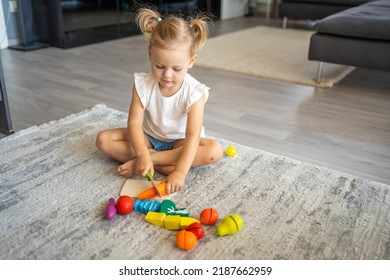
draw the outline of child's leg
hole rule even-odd
[[[127,132],[127,128],[118,128],[116,129],[112,129],[99,132],[96,139],[96,145],[99,150],[106,155],[115,159],[121,162],[126,162],[134,157],[134,152],[128,140]]]
[[[211,164],[217,162],[222,158],[223,154],[223,149],[219,141],[205,138],[201,138],[199,145],[199,147],[194,160],[191,167],[197,167],[206,165]],[[182,149],[182,145],[184,144],[184,140],[179,140],[174,146],[173,150],[158,152],[152,152],[151,155],[153,162],[155,166],[155,170],[163,174],[169,175],[173,171],[178,160]]]
[[[199,149],[198,150],[194,161],[192,165],[192,167],[197,167],[215,163],[221,160],[223,156],[223,148],[220,142],[216,140],[204,138],[201,138],[200,145]]]
[[[135,172],[135,154],[133,149],[128,139],[128,135],[127,128],[118,128],[116,129],[112,129],[99,132],[96,139],[96,145],[100,151],[108,156],[113,158],[123,163],[123,164],[118,167],[118,172],[123,176],[128,177],[132,176]],[[150,149],[151,145],[149,141],[146,136],[144,138],[146,147]]]

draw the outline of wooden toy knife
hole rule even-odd
[[[153,176],[150,170],[149,170],[146,175],[146,178],[149,180],[156,191],[159,198],[161,198],[161,195],[153,179]]]

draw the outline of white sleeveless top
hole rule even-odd
[[[156,139],[167,142],[185,138],[185,134],[188,111],[191,105],[198,101],[205,94],[205,103],[209,95],[209,88],[195,79],[187,73],[180,89],[172,96],[168,97],[164,97],[160,92],[159,86],[158,82],[154,80],[151,73],[135,73],[135,87],[145,111],[144,114],[143,128],[144,132]],[[202,125],[201,137],[205,137],[204,128]]]

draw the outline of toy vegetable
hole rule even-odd
[[[137,198],[142,200],[149,199],[153,198],[158,196],[157,192],[154,186],[146,190],[138,195]],[[159,191],[161,195],[162,196],[163,196],[167,195],[166,186],[166,182],[162,182],[157,185],[156,186],[156,187]]]
[[[112,219],[116,216],[117,210],[115,206],[115,200],[114,198],[110,198],[107,205],[105,209],[105,218],[108,219]]]
[[[139,200],[139,199],[135,201],[134,206],[134,211],[138,211],[144,214],[146,214],[150,211],[157,212],[161,211],[160,210],[161,203],[159,201],[155,200],[151,201],[152,200]]]
[[[216,223],[218,221],[219,215],[217,210],[213,208],[204,208],[200,214],[200,220],[202,223],[203,224],[208,225],[212,225]]]
[[[133,211],[134,206],[134,202],[132,198],[129,196],[120,196],[116,204],[116,208],[119,213],[123,215],[128,214]]]
[[[190,232],[194,233],[197,238],[198,239],[202,239],[204,236],[205,235],[204,230],[201,224],[202,223],[196,222],[189,225],[189,226],[185,228],[186,231],[190,231]]]
[[[189,211],[185,208],[177,208],[174,202],[170,200],[167,199],[162,201],[161,206],[159,211],[153,211],[156,212],[161,212],[165,213],[168,217],[168,215],[179,215],[184,217],[188,217],[189,215]]]

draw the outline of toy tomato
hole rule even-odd
[[[190,250],[195,247],[197,242],[197,238],[194,233],[184,230],[182,230],[178,232],[176,236],[176,244],[180,249],[185,250]]]
[[[211,225],[215,224],[218,221],[219,215],[217,210],[213,208],[206,208],[201,212],[200,216],[200,220],[203,224],[207,225]]]
[[[117,199],[116,207],[119,213],[123,215],[128,214],[132,212],[134,208],[134,202],[132,198],[128,196],[120,196],[118,200]]]
[[[190,232],[194,233],[198,240],[203,238],[205,234],[202,226],[201,223],[197,222],[190,224],[189,226],[185,228],[185,230]]]

